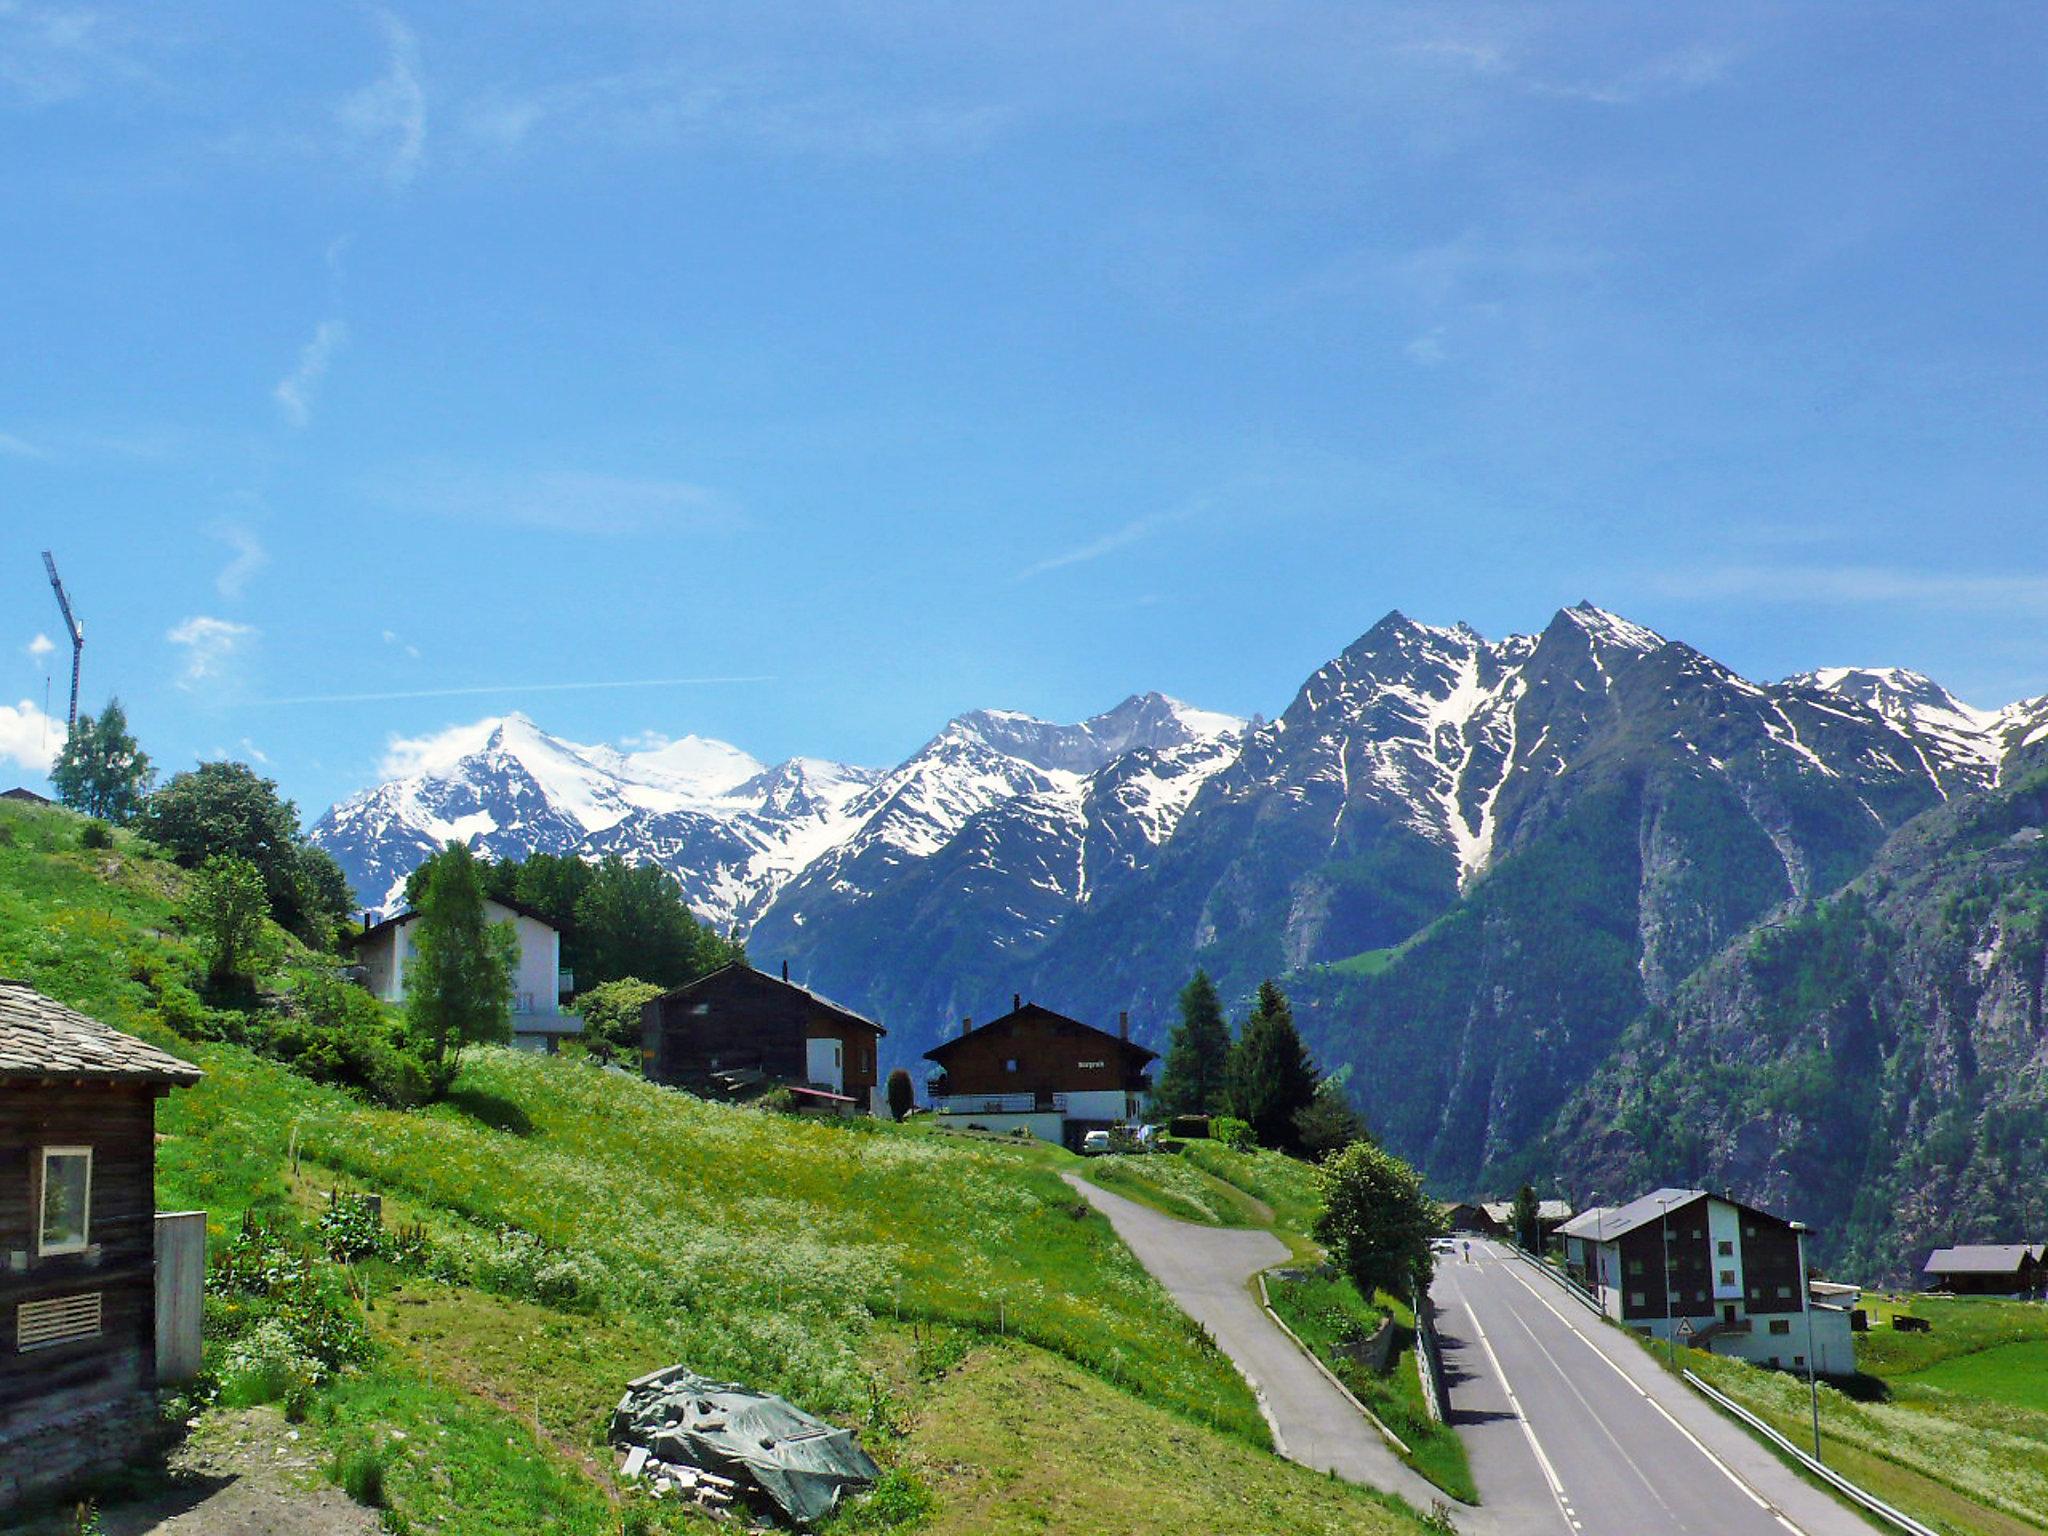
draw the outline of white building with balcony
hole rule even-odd
[[[560,933],[538,914],[518,904],[487,897],[484,905],[487,923],[511,922],[519,948],[512,983],[512,1044],[517,1048],[554,1053],[562,1037],[581,1033],[582,1018],[561,1009]],[[362,969],[364,985],[383,1002],[402,1003],[406,969],[416,952],[417,912],[407,910],[370,927],[354,942],[356,961]]]

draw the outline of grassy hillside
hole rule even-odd
[[[601,1432],[625,1378],[673,1361],[780,1391],[840,1422],[855,1423],[892,1474],[889,1491],[847,1528],[950,1531],[1091,1530],[1185,1530],[1190,1509],[1240,1509],[1270,1532],[1414,1529],[1413,1516],[1272,1458],[1257,1406],[1242,1381],[1039,1154],[868,1122],[819,1124],[699,1101],[576,1061],[475,1051],[446,1103],[413,1112],[378,1108],[294,1074],[239,1041],[262,1042],[261,1019],[205,1005],[175,919],[180,873],[125,838],[114,850],[83,850],[74,817],[0,804],[0,971],[186,1055],[209,1073],[160,1109],[159,1205],[208,1209],[212,1244],[243,1278],[209,1301],[209,1366],[226,1402],[281,1396],[330,1449],[343,1482],[393,1506],[391,1525],[448,1532],[618,1532],[622,1517]],[[376,1190],[404,1244],[363,1252],[343,1223],[322,1235],[316,1223],[332,1190]],[[683,1518],[651,1507],[630,1511],[641,1530]],[[320,964],[299,951],[286,968]]]
[[[1980,1536],[2013,1536],[2048,1525],[2048,1393],[2043,1392],[2041,1372],[2048,1363],[2048,1306],[1990,1300],[1913,1297],[1902,1302],[1871,1297],[1872,1331],[1857,1343],[1866,1388],[1854,1395],[1821,1387],[1823,1441],[1829,1463],[1937,1529]],[[1730,1361],[1694,1358],[1692,1367],[1804,1446],[1810,1439],[1808,1396],[1804,1380]],[[1932,1322],[1928,1334],[1892,1331],[1889,1317],[1903,1310]]]

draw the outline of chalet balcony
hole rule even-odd
[[[1024,1092],[1003,1094],[943,1094],[932,1097],[933,1110],[938,1114],[985,1115],[1031,1113],[1065,1113],[1068,1107],[1068,1094],[1053,1092]]]

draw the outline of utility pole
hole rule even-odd
[[[1822,1459],[1821,1435],[1815,1369],[1814,1337],[1811,1313],[1811,1290],[1804,1257],[1804,1241],[1807,1229],[1805,1223],[1794,1221],[1791,1225],[1795,1234],[1798,1262],[1798,1280],[1807,1344],[1805,1355],[1810,1401],[1814,1454],[1816,1461]]]
[[[1664,1310],[1666,1326],[1667,1363],[1675,1366],[1675,1340],[1672,1330],[1671,1295],[1671,1271],[1670,1248],[1671,1237],[1668,1221],[1669,1199],[1659,1198],[1663,1260],[1663,1278]]]
[[[74,732],[76,727],[83,640],[82,626],[74,614],[51,552],[46,550],[42,554],[49,582],[56,596],[72,646],[72,669],[67,728],[67,734]]]

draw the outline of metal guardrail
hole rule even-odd
[[[1416,1341],[1415,1356],[1423,1393],[1424,1403],[1433,1421],[1442,1424],[1448,1420],[1449,1406],[1436,1333],[1430,1313],[1431,1304],[1425,1291],[1418,1296],[1414,1313],[1416,1324]]]
[[[1787,1437],[1742,1405],[1710,1385],[1692,1371],[1682,1372],[1685,1381],[1721,1408],[1767,1439],[1774,1446],[1858,1504],[1912,1536],[1940,1536],[1936,1531],[1873,1495],[1800,1448]]]
[[[1598,1298],[1561,1270],[1535,1257],[1517,1245],[1510,1245],[1510,1251],[1518,1258],[1562,1288],[1575,1299],[1595,1313],[1603,1316],[1607,1313]]]

